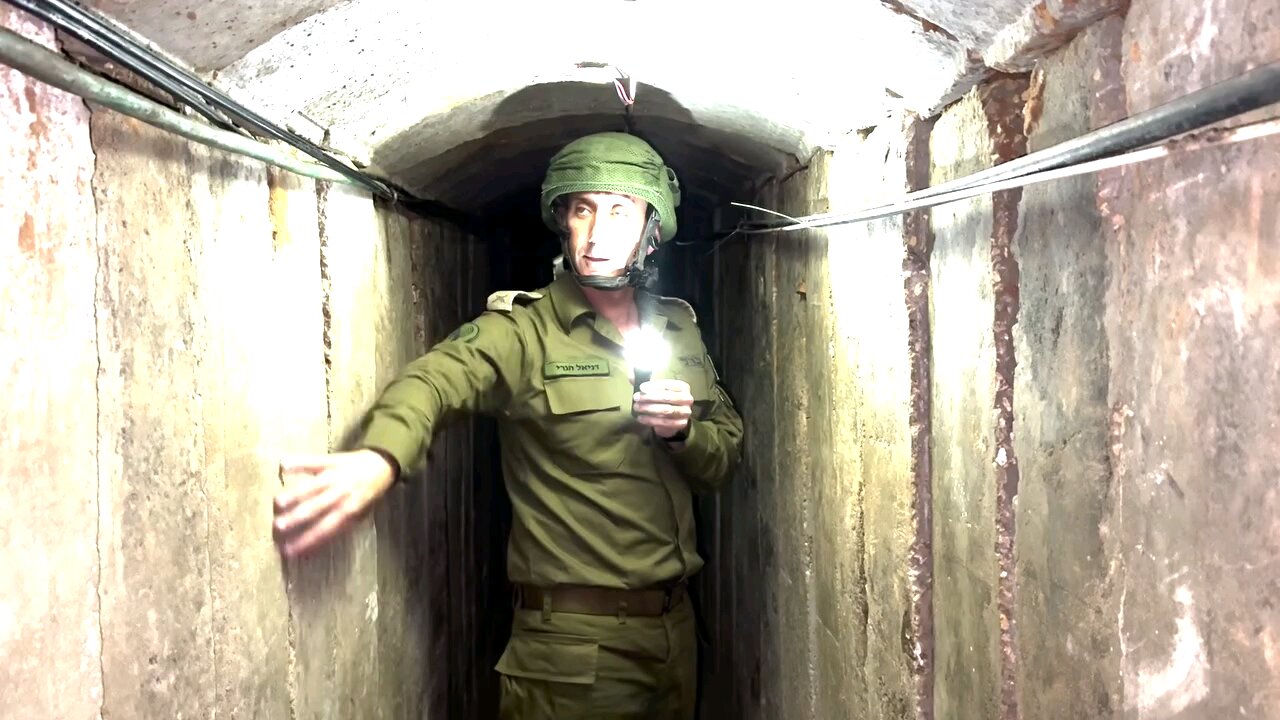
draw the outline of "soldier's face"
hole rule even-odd
[[[647,202],[633,196],[609,193],[576,193],[568,196],[562,210],[562,221],[568,232],[568,250],[578,273],[586,275],[609,276],[622,276],[638,243],[646,221]]]

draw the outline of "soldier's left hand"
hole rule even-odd
[[[633,396],[633,410],[640,423],[653,428],[654,433],[663,438],[670,438],[688,427],[691,418],[694,400],[689,384],[683,381],[672,379],[657,379],[641,384],[640,391]]]

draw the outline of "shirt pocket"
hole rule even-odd
[[[546,440],[546,447],[560,470],[581,479],[614,472],[625,460],[632,449],[625,440],[641,428],[631,415],[631,385],[624,380],[607,377],[593,378],[565,378],[546,381],[544,391],[548,414],[541,419],[539,431]]]
[[[546,381],[545,390],[550,413],[559,416],[570,416],[600,411],[620,409],[631,400],[628,388],[608,377],[592,378],[574,378],[570,377]]]

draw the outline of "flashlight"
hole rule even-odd
[[[655,371],[667,365],[670,353],[670,348],[659,330],[651,326],[643,326],[638,330],[627,337],[624,349],[624,357],[634,372],[634,390],[639,393],[641,385],[649,380]]]

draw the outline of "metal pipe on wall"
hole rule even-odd
[[[177,98],[215,123],[226,125],[229,119],[263,135],[289,144],[377,195],[396,201],[402,194],[384,182],[346,165],[315,144],[291,131],[283,129],[232,99],[187,71],[166,60],[86,10],[64,0],[6,0],[10,4],[43,19],[87,44]]]
[[[362,187],[360,183],[326,166],[297,158],[287,152],[236,133],[219,129],[184,116],[125,87],[84,70],[52,51],[8,29],[0,28],[0,61],[38,80],[159,128],[211,147],[243,155],[310,178]]]

